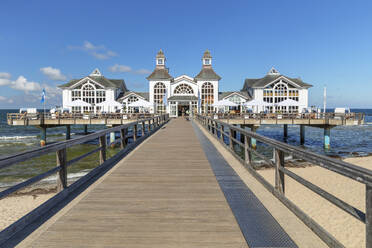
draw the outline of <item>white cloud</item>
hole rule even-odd
[[[152,72],[146,69],[133,70],[130,66],[116,64],[110,67],[109,66],[109,71],[116,73],[123,73],[127,72],[135,74],[149,74]]]
[[[108,59],[113,57],[118,56],[118,54],[106,48],[105,46],[101,45],[95,45],[92,43],[88,41],[85,41],[82,46],[68,46],[68,49],[73,50],[82,50],[86,52],[96,58],[99,59],[103,60]]]
[[[12,82],[8,79],[4,78],[0,78],[0,86],[8,85]]]
[[[53,80],[58,81],[62,81],[66,80],[66,76],[62,74],[60,70],[56,68],[53,68],[49,66],[50,67],[45,67],[40,69],[40,71],[50,79]]]
[[[23,76],[19,76],[17,79],[17,80],[11,82],[11,88],[27,92],[32,91],[41,91],[41,87],[39,83],[27,81],[27,79]]]
[[[149,74],[152,72],[146,69],[140,69],[133,72],[136,74]]]
[[[132,70],[132,68],[128,66],[124,65],[115,64],[114,66],[109,67],[109,71],[114,72],[122,73],[125,72],[131,72]]]
[[[14,100],[12,99],[8,99],[8,103],[14,103]]]
[[[0,78],[3,79],[10,79],[11,78],[11,74],[6,72],[0,72]]]
[[[0,96],[0,101],[6,101],[8,99],[6,97],[2,96]]]

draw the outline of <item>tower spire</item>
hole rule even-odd
[[[202,59],[203,65],[203,67],[211,67],[212,63],[212,57],[209,50],[207,48],[203,55]]]
[[[166,59],[162,50],[163,49],[160,49],[156,56],[156,67],[159,68],[165,68],[165,63]]]

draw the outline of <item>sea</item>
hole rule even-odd
[[[323,148],[323,129],[312,127],[305,127],[305,142],[303,148],[328,156],[341,158],[357,156],[367,156],[372,154],[372,109],[351,109],[352,112],[365,113],[365,124],[360,126],[340,126],[331,129],[331,147],[328,151]],[[17,113],[18,109],[0,109],[0,158],[39,147],[40,137],[40,129],[33,126],[11,126],[7,125],[7,113]],[[56,160],[55,153],[51,153],[41,157],[28,160],[22,163],[17,164],[4,169],[0,169],[0,187],[6,187],[15,183],[26,179],[46,171],[52,168],[56,165]],[[283,134],[283,127],[278,125],[263,125],[257,131],[257,133],[277,140],[286,142],[291,145],[300,146],[300,132],[298,125],[288,125],[288,138],[284,139]],[[88,157],[69,167],[69,178],[80,177],[85,174],[98,165],[98,152]],[[97,147],[97,142],[94,141],[89,143],[78,145],[68,149],[68,160],[83,154]],[[51,144],[65,139],[66,127],[47,128],[47,143]],[[83,135],[83,126],[76,125],[71,127],[72,138],[78,137]],[[93,125],[88,127],[88,132],[94,132],[107,128],[103,125]],[[118,152],[118,148],[108,149],[108,158]],[[265,148],[261,148],[258,142],[258,151]],[[328,109],[327,112],[332,112],[334,109]]]

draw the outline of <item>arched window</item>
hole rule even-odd
[[[214,102],[214,88],[212,84],[213,83],[207,82],[203,84],[201,88],[201,108],[203,113],[208,113],[214,110],[212,105]]]
[[[87,83],[82,86],[82,96],[83,96],[82,100],[88,103],[93,104],[95,103],[95,89],[93,85],[89,83]]]
[[[128,99],[128,101],[127,99],[128,104],[138,101],[138,97],[133,95],[131,95]]]
[[[155,84],[154,89],[154,102],[156,106],[156,112],[165,112],[166,108],[166,107],[163,103],[163,99],[166,91],[166,87],[164,83],[159,82]]]
[[[194,92],[191,86],[186,84],[181,84],[177,86],[174,91],[174,94],[194,94]]]
[[[274,88],[274,97],[275,95],[274,103],[278,103],[287,99],[288,95],[287,85],[281,81],[275,85]]]

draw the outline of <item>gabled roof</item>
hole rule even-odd
[[[250,88],[262,88],[266,86],[270,83],[280,78],[281,77],[290,81],[291,81],[300,87],[305,88],[309,88],[313,86],[304,82],[299,78],[291,78],[283,75],[277,74],[269,74],[265,76],[265,77],[257,79],[246,79],[243,87],[242,91],[246,91]]]
[[[146,78],[149,80],[173,80],[173,77],[169,74],[168,69],[164,68],[155,68],[155,70]]]
[[[194,80],[219,80],[222,78],[217,74],[216,74],[212,67],[206,67],[204,66],[197,76],[195,76]]]
[[[128,91],[126,92],[116,100],[121,101],[128,97],[132,94],[134,94],[148,101],[149,101],[149,93],[147,92],[140,92]]]
[[[230,91],[226,92],[219,92],[218,99],[221,100],[229,96],[234,94],[238,94],[239,95],[247,100],[251,100],[251,98],[248,93],[249,92],[243,91]]]
[[[60,88],[68,88],[85,79],[91,79],[91,80],[96,82],[106,88],[121,88],[124,92],[128,90],[123,79],[108,79],[103,76],[89,76],[79,79],[73,79],[68,82],[68,83],[61,85],[57,86]]]

